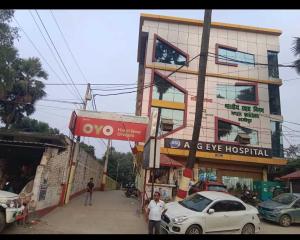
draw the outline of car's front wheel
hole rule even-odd
[[[1,208],[0,210],[0,234],[2,232],[6,224],[5,216],[4,212],[1,211]]]
[[[187,229],[186,234],[201,234],[203,233],[202,228],[196,225],[192,225]]]
[[[290,226],[291,224],[291,220],[290,216],[286,215],[282,215],[284,216],[281,216],[279,222],[281,226],[286,227]]]
[[[250,224],[246,224],[243,228],[241,232],[241,234],[255,234],[255,229],[254,225],[249,223]]]

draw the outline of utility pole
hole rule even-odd
[[[156,161],[156,157],[157,141],[158,133],[159,129],[161,113],[161,109],[159,106],[158,111],[156,126],[155,134],[154,151],[153,167],[152,170],[152,182],[151,195],[151,199],[153,199],[154,191],[154,179],[155,173]],[[160,147],[159,145],[158,147]]]
[[[111,139],[108,140],[108,141],[106,153],[106,159],[105,159],[103,172],[101,184],[101,191],[104,191],[106,182],[107,169],[108,163],[109,153],[111,146]]]
[[[212,11],[211,9],[205,10],[204,17],[203,30],[201,44],[201,49],[199,63],[199,71],[198,80],[197,95],[195,115],[194,126],[191,145],[190,146],[189,154],[185,170],[184,168],[182,180],[180,182],[179,189],[176,200],[180,200],[185,198],[187,194],[188,187],[190,179],[192,179],[193,173],[193,169],[196,157],[197,146],[199,139],[200,132],[202,120],[203,106],[205,86],[205,81],[207,61],[209,45],[210,30],[211,22],[211,17]]]
[[[66,194],[64,202],[68,204],[71,192],[72,185],[75,173],[75,165],[79,151],[80,137],[80,136],[77,137],[76,142],[75,144],[74,141],[74,136],[73,136],[71,149],[70,160],[70,168],[69,173],[67,186],[66,190]],[[88,83],[87,86],[85,97],[83,104],[83,110],[86,110],[87,104],[88,101],[91,100],[91,96],[90,91],[91,93],[90,83]]]

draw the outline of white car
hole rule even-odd
[[[166,204],[167,211],[162,215],[161,224],[161,232],[168,234],[183,234],[222,233],[229,233],[254,234],[260,230],[260,221],[258,215],[258,210],[254,207],[245,203],[239,199],[227,193],[211,191],[202,191],[194,194],[181,201]]]

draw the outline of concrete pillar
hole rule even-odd
[[[263,168],[263,181],[267,181],[267,169],[265,168]]]

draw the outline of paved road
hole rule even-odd
[[[84,196],[80,196],[74,199],[66,206],[57,208],[42,218],[38,224],[27,227],[11,225],[3,233],[10,234],[85,234],[147,234],[147,225],[142,215],[137,215],[136,210],[137,201],[133,199],[129,199],[124,196],[124,192],[120,191],[109,191],[105,192],[95,192],[93,206],[83,206]],[[260,234],[300,234],[300,224],[289,226],[291,227],[285,228],[273,223],[262,221]]]
[[[91,206],[83,206],[84,196],[82,195],[70,201],[70,203],[63,207],[59,207],[40,219],[42,221],[28,228],[13,225],[8,227],[3,233],[12,234],[18,233],[23,234],[29,233],[32,234],[102,234],[131,234],[147,233],[147,229],[146,224],[142,215],[138,216],[137,211],[137,200],[126,198],[123,191],[108,191],[106,192],[95,192],[93,198],[94,204]]]

